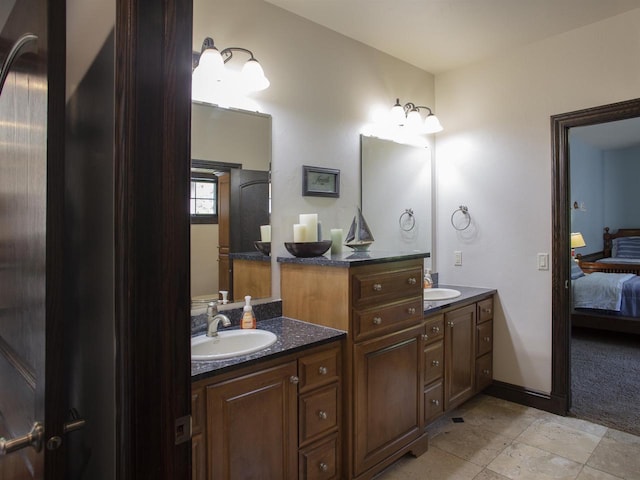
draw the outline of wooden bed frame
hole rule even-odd
[[[632,273],[640,276],[640,265],[606,263],[598,262],[599,259],[611,257],[613,239],[623,237],[640,236],[640,229],[620,229],[615,233],[610,233],[609,227],[605,227],[603,236],[604,242],[604,251],[583,256],[577,255],[578,264],[585,273],[601,272],[608,273]],[[636,334],[640,334],[640,318],[601,314],[593,311],[572,310],[571,317],[572,326],[589,328]]]

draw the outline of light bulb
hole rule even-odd
[[[270,83],[266,77],[262,68],[258,61],[252,58],[244,64],[241,74],[244,85],[247,91],[260,91],[269,87]]]

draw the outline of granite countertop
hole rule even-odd
[[[267,255],[262,254],[261,252],[256,251],[254,252],[251,251],[247,252],[239,252],[229,253],[229,258],[235,260],[243,260],[258,261],[271,262],[271,257]]]
[[[293,263],[311,265],[338,267],[348,267],[357,265],[383,263],[404,260],[421,259],[430,257],[430,252],[387,252],[377,251],[365,252],[345,251],[338,254],[328,254],[316,257],[301,258],[290,256],[278,256],[277,261],[281,263]]]
[[[436,288],[445,288],[454,289],[460,291],[461,295],[457,297],[449,299],[437,301],[431,300],[424,300],[424,314],[430,314],[450,307],[454,307],[459,304],[475,302],[489,295],[497,293],[497,290],[489,288],[460,286],[454,285],[446,285],[438,284]]]
[[[192,381],[198,380],[235,369],[251,365],[267,359],[275,358],[300,351],[310,347],[321,345],[342,338],[346,336],[346,332],[285,317],[277,317],[257,322],[258,328],[272,332],[278,336],[277,341],[269,347],[260,351],[248,355],[213,361],[191,361],[191,368]]]

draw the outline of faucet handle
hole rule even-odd
[[[217,302],[215,301],[210,301],[208,304],[207,310],[207,314],[208,314],[210,318],[218,313],[217,308]]]

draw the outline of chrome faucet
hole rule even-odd
[[[218,313],[217,308],[216,302],[209,302],[207,310],[207,321],[208,327],[206,336],[211,337],[215,337],[218,335],[217,331],[219,322],[222,321],[222,326],[227,327],[231,325],[231,321],[226,315]]]

